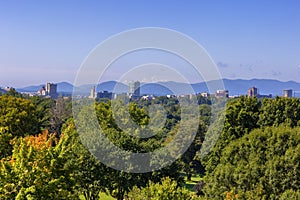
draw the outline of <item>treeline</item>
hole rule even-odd
[[[205,164],[206,170],[205,181],[206,185],[203,189],[206,198],[211,199],[223,199],[227,197],[229,199],[300,199],[300,150],[300,101],[296,98],[280,98],[259,100],[255,98],[242,97],[232,101],[227,104],[225,123],[222,134],[212,152],[205,158],[201,161]]]
[[[1,145],[0,186],[0,199],[76,199],[80,198],[91,199],[98,199],[101,191],[119,199],[129,198],[129,193],[134,187],[141,188],[146,187],[151,182],[157,187],[162,179],[172,182],[175,191],[180,191],[185,196],[194,196],[187,189],[177,189],[184,184],[184,176],[182,176],[182,168],[191,174],[191,170],[188,166],[193,159],[188,157],[194,156],[199,145],[195,143],[195,148],[191,148],[185,157],[186,161],[181,159],[158,171],[146,173],[128,173],[112,169],[98,161],[83,145],[77,132],[72,115],[72,101],[62,98],[55,100],[36,97],[23,97],[17,93],[0,96],[0,141]],[[147,131],[157,131],[152,138],[146,139],[130,136],[130,124],[124,125],[128,129],[121,130],[115,121],[110,100],[96,101],[93,107],[95,111],[100,124],[106,135],[114,144],[123,149],[135,152],[150,152],[161,147],[170,140],[175,133],[176,125],[180,120],[180,107],[177,99],[158,98],[152,102],[132,102],[128,104],[130,116],[134,122],[145,129],[150,120],[147,110],[141,107],[153,104],[158,104],[165,108],[165,113],[157,112],[152,119],[158,119],[165,114],[167,118],[161,130],[152,129]],[[114,103],[120,120],[127,121],[126,109],[119,100]],[[82,117],[89,117],[91,107],[86,107],[79,112]],[[205,129],[202,120],[196,138],[203,137]],[[175,192],[175,196],[182,197]],[[151,123],[160,123],[155,121]]]
[[[228,101],[225,113],[215,108],[219,113],[212,113],[212,101],[216,107],[225,103],[221,100],[198,97],[200,119],[196,119],[198,127],[195,139],[185,153],[172,164],[160,170],[146,173],[128,173],[112,169],[98,161],[86,148],[77,132],[72,114],[72,104],[71,100],[60,98],[56,100],[34,97],[25,97],[17,93],[13,93],[0,96],[0,156],[1,160],[0,171],[0,199],[99,199],[99,193],[106,193],[117,199],[276,199],[299,199],[300,151],[300,104],[299,99],[291,98],[260,99],[243,97]],[[80,110],[79,116],[83,118],[88,117],[91,111],[95,111],[99,123],[107,138],[120,148],[137,153],[151,152],[164,146],[173,140],[180,127],[182,109],[177,98],[159,97],[151,101],[145,101],[129,102],[126,108],[121,101],[97,100],[94,105]],[[206,137],[211,137],[211,133],[207,132],[211,120],[218,121],[225,123],[214,123],[214,127],[208,131],[221,133],[217,142],[210,153],[204,157],[198,155]],[[184,187],[185,181],[190,179],[194,174],[202,177],[201,181],[194,187],[195,191],[189,191]],[[142,131],[154,135],[149,138],[134,137]],[[154,106],[163,108],[153,113],[150,109]],[[139,125],[140,129],[133,130],[131,122]],[[184,125],[194,124],[194,118]],[[146,125],[155,124],[151,129]],[[132,121],[128,120],[128,112]]]

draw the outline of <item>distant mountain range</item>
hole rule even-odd
[[[259,94],[269,94],[281,96],[284,89],[292,89],[295,91],[300,91],[300,84],[294,81],[282,82],[277,80],[265,79],[259,79],[245,80],[239,79],[233,80],[227,79],[223,79],[225,89],[229,90],[229,95],[246,95],[249,88],[253,86],[259,89]],[[189,85],[185,83],[182,83],[170,81],[171,82],[144,83],[141,84],[141,94],[167,95],[168,94],[187,94],[188,92],[187,88],[192,87],[196,93],[204,92],[208,92],[208,88],[205,82],[202,82]],[[107,82],[99,83],[96,88],[97,92],[104,90],[116,93],[127,93],[129,90],[129,86],[124,84],[113,81],[109,81]],[[62,93],[71,94],[73,90],[74,86],[72,84],[65,82],[57,83],[57,87],[58,93]],[[17,91],[22,92],[36,92],[44,85],[40,84],[42,85],[30,86],[22,88],[18,88]],[[76,88],[84,95],[89,95],[91,89],[94,85],[83,85]],[[206,83],[212,85],[214,90],[221,89],[216,86],[219,81],[210,81]]]
[[[0,89],[0,93],[6,93],[7,91],[1,88]]]

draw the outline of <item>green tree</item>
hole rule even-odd
[[[132,200],[145,200],[143,199],[159,200],[163,199],[164,200],[172,200],[193,199],[198,199],[195,194],[190,192],[186,189],[178,186],[177,182],[173,180],[172,180],[168,177],[166,177],[162,179],[160,183],[154,183],[150,181],[148,185],[149,186],[147,186],[143,188],[134,187],[128,195],[129,196],[125,199]]]
[[[199,126],[195,137],[193,141],[185,153],[181,156],[180,160],[182,161],[183,167],[182,165],[183,170],[186,174],[187,178],[187,180],[191,180],[193,173],[199,173],[203,175],[204,173],[204,168],[201,163],[197,156],[197,154],[200,150],[204,139],[204,137],[207,127],[204,123],[204,122],[200,120],[199,122]]]
[[[118,100],[113,102],[97,102],[92,106],[83,106],[80,110],[76,119],[83,124],[79,128],[80,133],[85,134],[82,138],[83,143],[91,150],[94,155],[102,156],[106,151],[105,158],[109,163],[110,157],[114,161],[115,157],[113,152],[109,149],[106,149],[108,145],[103,145],[103,141],[98,139],[99,135],[96,127],[99,126],[90,120],[90,113],[96,111],[97,118],[102,130],[107,138],[116,146],[124,150],[138,153],[141,152],[149,152],[161,147],[164,143],[165,137],[163,133],[157,132],[153,137],[145,138],[136,137],[135,135],[142,131],[151,133],[151,130],[146,125],[149,118],[146,110],[135,103],[131,102],[129,108],[124,106]],[[139,174],[137,173],[133,174],[115,170],[108,168],[107,176],[105,176],[109,183],[106,187],[112,196],[118,199],[123,199],[127,192],[129,192],[132,187],[137,186],[145,186],[149,180],[153,180],[155,182],[160,181],[161,177],[168,176],[180,180],[180,173],[179,175],[180,168],[178,162],[177,162],[163,169],[152,173]],[[119,117],[117,124],[115,120],[115,116]],[[130,159],[130,157],[124,157],[121,159]],[[101,147],[101,152],[99,152],[98,147]],[[115,106],[113,114],[112,107]],[[133,122],[135,126],[131,126]]]
[[[297,98],[287,98],[277,97],[274,99],[267,99],[267,98],[263,100],[262,105],[261,114],[260,114],[258,123],[261,127],[272,126],[278,126],[283,123],[284,123],[292,127],[299,126],[300,124],[300,100]]]
[[[50,120],[52,117],[51,109],[55,106],[55,100],[54,100],[50,98],[46,98],[39,96],[32,96],[34,97],[30,97],[29,99],[33,104],[36,108],[36,115],[38,119],[38,124],[40,125],[41,129],[45,129],[49,130],[50,128]]]
[[[20,98],[22,97],[22,94],[18,92],[17,92],[15,88],[11,88],[7,91],[6,95]]]
[[[0,155],[0,159],[2,158],[9,157],[11,155],[12,151],[12,144],[11,146],[10,142],[13,138],[12,134],[8,132],[7,133],[7,128],[5,127],[0,127],[0,153],[1,151]]]
[[[279,199],[282,200],[299,200],[300,198],[300,191],[298,190],[299,191],[290,190],[286,190],[280,197]]]
[[[300,179],[299,181],[300,171],[300,147],[299,128],[292,129],[283,125],[279,127],[270,127],[262,129],[257,129],[237,140],[231,142],[222,152],[220,163],[213,172],[206,176],[206,183],[205,192],[207,197],[215,199],[223,199],[226,192],[233,191],[242,199],[278,199],[285,191],[289,190],[300,191]]]
[[[233,100],[228,102],[226,108],[225,123],[221,134],[215,146],[208,156],[203,160],[205,163],[207,172],[209,173],[213,171],[220,161],[220,156],[221,158],[222,151],[230,142],[235,140],[247,134],[252,130],[259,127],[257,123],[259,119],[260,110],[261,106],[261,102],[256,98],[250,98],[242,96],[242,97]],[[220,117],[224,117],[221,114]]]
[[[0,96],[0,127],[4,127],[8,129],[6,130],[11,133],[14,136],[23,136],[25,135],[37,133],[39,131],[39,127],[38,120],[36,116],[36,109],[35,107],[29,100],[15,97],[11,96],[4,95]]]
[[[38,121],[36,108],[29,100],[11,96],[6,95],[2,95],[0,98],[0,145],[1,143],[0,159],[11,155],[12,147],[10,142],[14,137],[25,136],[30,134],[34,134],[38,132],[40,128]]]
[[[67,99],[68,100],[66,100],[61,97],[59,97],[59,98],[55,100],[55,102],[52,106],[50,110],[49,126],[49,130],[50,132],[54,132],[59,134],[61,133],[61,129],[64,123],[71,117],[72,111],[71,101]]]
[[[75,147],[73,147],[72,152],[74,152],[74,157],[72,158],[74,163],[75,169],[72,173],[76,178],[75,182],[77,183],[75,187],[77,192],[83,195],[86,200],[94,200],[99,199],[100,192],[106,192],[106,190],[109,186],[110,182],[107,180],[110,175],[110,169],[98,160],[83,146],[79,137],[76,131],[76,128],[73,120],[69,119],[63,126],[62,130],[63,134],[71,135],[75,137],[74,142]]]

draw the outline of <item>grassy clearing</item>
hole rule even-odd
[[[114,200],[116,199],[111,196],[103,192],[101,194],[100,192],[99,199],[102,200]],[[79,199],[81,200],[85,200],[85,199],[83,195],[80,195]]]
[[[103,200],[114,200],[116,199],[111,196],[104,193],[100,193],[100,199]]]

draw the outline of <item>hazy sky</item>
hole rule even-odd
[[[294,0],[278,1],[274,0],[266,1],[220,1],[208,0],[204,1],[144,0],[111,1],[69,1],[65,0],[55,1],[6,1],[2,0],[0,6],[0,86],[10,86],[19,87],[48,82],[57,82],[64,81],[73,82],[78,69],[91,50],[98,44],[110,36],[129,29],[143,27],[160,27],[172,29],[183,33],[194,39],[204,47],[218,66],[223,78],[236,79],[241,78],[245,79],[260,78],[278,79],[284,81],[292,80],[300,82],[300,1]],[[118,73],[118,68],[123,67],[120,61],[119,66],[115,66],[111,73]],[[124,59],[127,65],[131,65],[130,59]],[[186,66],[182,65],[183,72]],[[157,55],[152,55],[155,60]]]

